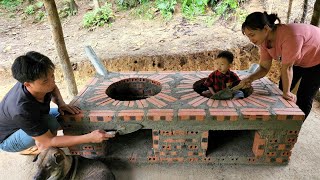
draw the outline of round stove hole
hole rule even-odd
[[[127,78],[129,79],[124,79],[114,83],[109,86],[106,90],[106,94],[110,97],[116,100],[124,101],[128,101],[144,99],[154,96],[160,92],[162,88],[161,84],[159,82],[145,78]]]
[[[210,93],[205,93],[207,90],[207,92],[210,90],[205,86],[203,84],[207,78],[202,78],[202,79],[197,81],[193,84],[193,88],[195,92],[196,92],[202,96],[209,98],[211,97]],[[244,93],[244,96],[245,98],[251,95],[253,91],[253,87],[251,85],[251,87],[243,89],[240,90]]]

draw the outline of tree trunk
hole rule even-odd
[[[97,9],[101,7],[99,0],[93,0],[95,10],[96,9]]]
[[[65,43],[62,28],[58,14],[56,5],[54,0],[43,0],[46,11],[47,11],[49,23],[51,24],[52,35],[59,58],[63,71],[64,78],[65,78],[67,82],[66,82],[68,89],[69,93],[72,97],[76,95],[78,92],[77,93],[77,88],[74,76],[72,67],[70,62]]]
[[[320,14],[320,0],[316,0],[314,5],[314,9],[312,17],[311,22],[312,25],[319,26]]]
[[[293,0],[289,0],[288,10],[287,15],[287,19],[286,23],[289,23],[290,16],[292,7],[292,4]]]
[[[301,18],[300,23],[304,23],[305,22],[306,14],[307,16],[308,6],[308,0],[304,0],[303,9],[303,13]]]
[[[68,4],[72,15],[76,15],[78,11],[78,6],[75,2],[75,0],[68,0]]]

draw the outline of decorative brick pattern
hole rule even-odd
[[[89,112],[90,123],[91,122],[108,122],[112,120],[115,114],[115,112],[114,111],[106,110],[93,110]]]
[[[206,113],[205,112],[203,109],[180,109],[178,113],[178,119],[181,120],[192,120],[203,121],[205,118]]]
[[[274,108],[274,111],[277,116],[277,120],[299,120],[303,121],[305,116],[303,112],[300,109],[296,108]]]
[[[142,110],[122,110],[118,113],[118,117],[120,120],[127,121],[142,121],[144,116],[144,111]]]
[[[70,103],[82,109],[82,113],[75,115],[65,114],[62,118],[62,126],[66,135],[81,135],[96,129],[107,129],[117,124],[138,123],[142,125],[144,129],[150,129],[152,133],[152,144],[144,156],[134,150],[122,159],[132,162],[167,163],[187,162],[192,163],[198,162],[207,163],[225,163],[264,164],[285,164],[289,161],[294,145],[297,140],[300,129],[304,119],[304,115],[294,102],[288,101],[282,98],[282,91],[266,77],[252,82],[253,92],[250,96],[243,99],[231,100],[215,100],[202,96],[197,87],[212,71],[197,72],[193,71],[184,71],[180,72],[123,72],[116,74],[110,73],[107,78],[98,77],[92,78],[84,89]],[[211,141],[209,135],[209,131],[248,130],[248,129],[256,131],[253,140],[253,145],[251,149],[254,155],[253,157],[231,155],[218,157],[208,153]],[[69,147],[71,153],[91,158],[107,156],[105,143]],[[110,91],[116,85],[121,85],[120,90]],[[132,88],[126,95],[126,88]],[[151,83],[147,85],[142,83],[147,81]],[[241,78],[246,75],[239,73]],[[155,84],[155,89],[149,89],[154,86]],[[119,96],[126,97],[121,99]]]
[[[157,121],[162,121],[160,120],[168,121],[172,121],[173,119],[173,110],[171,109],[149,109],[147,114],[148,120]]]
[[[213,120],[222,121],[237,121],[239,116],[238,115],[238,114],[235,109],[230,108],[228,109],[209,109],[210,115],[212,116]]]
[[[243,117],[243,119],[248,120],[261,120],[265,121],[270,120],[271,116],[271,113],[266,109],[250,108],[243,108],[242,110],[241,108],[241,113]]]

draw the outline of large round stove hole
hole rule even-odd
[[[117,100],[123,101],[127,101],[145,99],[154,96],[160,92],[162,88],[161,84],[159,82],[145,78],[127,78],[129,79],[124,79],[114,83],[109,86],[106,90],[106,94],[110,97]]]
[[[196,92],[202,96],[210,98],[209,97],[211,96],[206,96],[202,93],[205,91],[206,91],[210,90],[202,84],[205,82],[206,78],[202,78],[202,79],[197,81],[193,84],[193,88],[195,92]],[[244,96],[245,98],[249,96],[253,93],[253,88],[251,85],[249,88],[241,89],[241,90],[244,94]]]

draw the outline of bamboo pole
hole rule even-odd
[[[320,0],[316,0],[314,5],[314,9],[312,17],[311,22],[312,25],[319,26],[320,16]]]
[[[288,24],[289,22],[291,13],[293,0],[289,0],[289,2],[287,14],[287,19],[286,23]]]
[[[54,0],[43,0],[46,11],[48,15],[48,19],[51,26],[52,34],[56,49],[57,52],[59,57],[60,63],[62,67],[64,78],[65,78],[69,94],[69,95],[74,96],[78,93],[72,67],[70,62],[65,43],[62,28],[58,14],[56,5]]]
[[[303,13],[301,18],[300,23],[304,23],[305,21],[308,10],[308,0],[304,0],[303,7]]]

